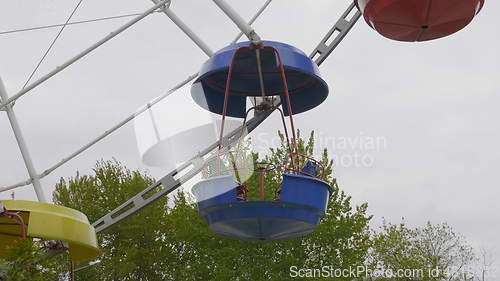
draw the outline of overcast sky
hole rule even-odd
[[[332,150],[338,160],[335,173],[342,189],[351,194],[355,203],[368,202],[374,225],[379,225],[383,217],[395,223],[400,222],[402,217],[411,225],[422,225],[429,220],[434,223],[447,222],[470,240],[476,248],[483,247],[493,253],[500,263],[500,214],[498,174],[500,151],[499,106],[500,20],[500,2],[490,0],[476,19],[462,31],[446,38],[424,43],[401,43],[382,38],[361,20],[340,46],[321,67],[323,76],[330,86],[330,97],[319,108],[296,116],[297,126],[306,132],[315,130],[322,145]],[[153,14],[19,100],[14,106],[37,170],[41,172],[118,122],[147,102],[197,71],[207,57],[163,14]],[[254,26],[262,38],[292,44],[309,54],[349,4],[348,0],[336,1],[327,0],[307,1],[275,0]],[[11,96],[20,89],[57,32],[58,28],[0,36],[0,74]],[[73,176],[77,170],[87,173],[98,159],[116,158],[132,169],[149,169],[154,176],[160,177],[168,171],[149,168],[141,163],[132,122],[52,174],[42,181],[46,194],[50,195],[58,178]],[[238,30],[211,1],[174,0],[171,8],[206,41],[215,52],[233,39]],[[39,1],[0,1],[0,31],[64,22],[78,1],[59,0]],[[34,78],[41,76],[127,21],[121,19],[67,27]],[[5,113],[0,113],[0,187],[26,180],[27,174]],[[151,1],[85,0],[72,19],[76,21],[145,11],[151,5]],[[243,17],[249,19],[265,1],[229,1]],[[280,124],[273,118],[254,133],[264,139],[273,137]],[[16,189],[16,199],[36,199],[31,186]],[[187,102],[172,109],[180,111],[197,105]],[[364,156],[365,162],[358,165],[348,160]],[[11,192],[0,193],[0,199],[10,199]]]

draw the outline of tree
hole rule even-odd
[[[322,178],[330,184],[333,190],[325,216],[316,232],[302,238],[272,243],[257,243],[237,241],[220,237],[211,233],[198,215],[196,204],[189,194],[180,191],[169,200],[165,197],[123,222],[98,236],[102,254],[94,265],[77,272],[76,280],[239,280],[299,280],[291,276],[291,268],[308,270],[317,269],[348,269],[367,265],[370,270],[396,271],[400,269],[422,270],[422,276],[369,278],[373,280],[445,280],[452,281],[465,280],[462,272],[469,268],[474,260],[474,254],[461,235],[456,233],[446,224],[433,225],[429,223],[424,227],[410,228],[404,223],[396,225],[385,222],[378,232],[370,231],[368,224],[371,218],[367,213],[367,204],[353,207],[349,196],[339,188],[336,179],[332,176],[333,164],[326,150],[321,155],[320,162],[325,168]],[[101,161],[97,162],[92,174],[83,176],[78,173],[72,178],[60,180],[53,195],[53,202],[82,211],[92,223],[153,183],[154,179],[144,172],[128,170],[117,161]],[[28,240],[12,249],[12,255],[3,264],[9,273],[4,280],[55,280],[65,278],[67,255],[38,263],[43,253],[40,242]],[[270,163],[277,168],[268,172],[265,181],[267,199],[273,198],[284,171],[283,163],[288,147],[284,136],[280,133],[281,145],[262,155],[246,150],[245,154],[237,157],[247,157],[254,162]],[[312,155],[314,147],[314,134],[305,140],[299,134],[298,148],[302,154]],[[254,173],[247,181],[251,199],[257,198],[258,174]],[[352,276],[344,275],[331,280],[352,280]],[[307,280],[326,280],[318,276]]]
[[[66,276],[69,264],[68,255],[64,253],[52,259],[43,259],[47,254],[44,248],[44,244],[39,240],[26,239],[15,244],[15,247],[9,247],[7,251],[7,255],[5,259],[0,261],[0,281],[20,281],[24,280],[28,281],[61,280]]]
[[[468,272],[475,259],[475,255],[471,246],[468,245],[463,237],[459,234],[455,233],[451,227],[445,223],[434,225],[428,222],[425,227],[409,228],[404,222],[400,224],[396,225],[385,222],[378,233],[373,232],[373,246],[370,257],[369,262],[372,269],[378,269],[378,272],[392,272],[397,277],[384,276],[383,280],[431,280],[435,281],[440,280],[456,281],[461,280],[471,280]],[[407,271],[409,276],[401,277],[398,271],[404,274],[402,270]]]
[[[355,267],[363,264],[369,245],[369,234],[368,223],[371,217],[366,215],[367,204],[353,208],[350,202],[351,198],[341,191],[332,175],[332,163],[329,159],[327,151],[324,151],[320,162],[326,167],[323,179],[328,181],[334,190],[330,198],[327,213],[316,232],[303,238],[273,243],[253,243],[237,241],[219,237],[210,233],[203,222],[196,215],[196,211],[189,202],[182,198],[178,199],[172,212],[177,215],[180,224],[188,225],[186,217],[194,218],[190,223],[192,228],[184,230],[178,228],[174,234],[179,238],[168,241],[187,241],[192,246],[189,253],[190,257],[203,257],[198,264],[199,259],[190,259],[198,262],[194,265],[188,264],[171,280],[297,280],[290,276],[290,267],[295,266],[299,269],[316,269],[331,265],[334,268],[344,268]],[[253,155],[254,159],[273,164],[277,167],[266,179],[266,186],[277,186],[283,172],[280,167],[287,149],[285,138],[280,134],[282,142],[280,147],[272,149],[268,156],[260,157],[256,154]],[[300,152],[308,155],[312,154],[314,141],[312,133],[307,141],[299,139],[299,148]],[[254,174],[248,181],[250,191],[254,191],[250,198],[256,198],[258,175]],[[266,198],[271,198],[275,195],[273,188],[267,188],[266,193]],[[336,280],[352,280],[347,276]],[[192,215],[186,216],[186,212]]]
[[[78,273],[78,279],[83,280],[163,280],[163,274],[158,268],[160,254],[164,254],[160,230],[165,228],[163,218],[168,209],[167,198],[161,198],[158,203],[145,209],[141,216],[134,217],[121,224],[109,231],[98,236],[100,247],[103,253],[98,261],[98,266],[90,267],[86,270]],[[122,203],[154,182],[148,174],[128,170],[117,161],[113,161],[98,161],[93,171],[93,175],[76,176],[68,180],[61,179],[57,185],[53,195],[54,203],[79,210],[85,214],[91,222],[96,220],[111,211]],[[28,239],[11,248],[11,253],[5,261],[7,274],[4,280],[56,280],[63,277],[68,272],[67,255],[59,256],[54,259],[43,259],[45,252],[41,241],[34,241]]]
[[[325,149],[320,161],[326,167],[323,179],[331,184],[333,189],[326,216],[315,233],[300,239],[274,243],[256,243],[237,241],[217,236],[211,233],[198,215],[196,206],[190,196],[182,192],[178,192],[171,203],[165,198],[133,217],[99,236],[99,240],[103,253],[99,263],[76,274],[80,280],[284,280],[290,279],[290,267],[305,268],[316,268],[326,265],[342,268],[363,264],[369,245],[369,232],[368,223],[371,217],[366,214],[367,204],[355,207],[351,206],[351,198],[341,191],[332,175],[332,163]],[[100,161],[94,169],[94,175],[80,176],[60,181],[54,194],[54,202],[83,211],[92,222],[104,215],[153,182],[147,174],[128,170],[115,161],[107,162]],[[282,146],[271,149],[269,155],[261,156],[252,152],[253,159],[271,163],[280,168],[287,149],[285,138],[280,134]],[[311,155],[314,147],[314,138],[313,134],[305,141],[299,137],[299,149],[303,154]],[[278,186],[283,170],[277,169],[266,177],[266,186]],[[247,182],[251,190],[256,190],[259,175],[253,174]],[[266,188],[266,198],[271,200],[274,195],[274,188]],[[341,278],[337,280],[349,280],[349,278]]]
[[[163,231],[166,227],[164,217],[167,213],[168,206],[166,197],[161,199],[155,204],[148,207],[138,216],[134,216],[111,230],[99,235],[99,243],[102,254],[97,265],[78,273],[79,280],[162,280],[163,276],[158,266],[162,262],[159,257],[165,258],[162,239]],[[68,180],[63,179],[57,184],[53,197],[54,203],[78,210],[86,214],[90,221],[95,221],[110,212],[128,199],[152,184],[154,180],[148,174],[128,170],[117,161],[99,161],[93,170],[93,175],[76,176]]]

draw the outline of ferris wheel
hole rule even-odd
[[[154,5],[127,23],[10,97],[0,79],[0,110],[6,111],[24,161],[30,179],[13,185],[0,188],[1,192],[32,184],[39,201],[0,200],[0,258],[5,252],[5,248],[23,239],[37,238],[50,241],[61,241],[51,244],[52,249],[68,250],[73,261],[90,260],[99,256],[96,234],[110,228],[175,190],[204,170],[211,171],[193,186],[200,216],[214,234],[239,240],[271,242],[301,237],[314,232],[324,215],[332,189],[322,178],[323,168],[321,163],[299,151],[294,120],[300,113],[312,110],[326,100],[329,94],[328,83],[320,76],[319,67],[342,41],[361,17],[379,34],[392,40],[413,42],[431,40],[448,36],[466,27],[482,9],[485,0],[354,0],[309,55],[290,44],[262,39],[252,25],[273,0],[267,0],[252,19],[247,22],[224,0],[213,0],[214,4],[242,31],[231,44],[215,52],[170,9],[171,0],[153,0]],[[38,174],[35,170],[13,108],[15,102],[43,83],[151,14],[156,12],[164,13],[209,57],[196,74],[191,75],[166,94],[158,97],[55,165]],[[183,89],[189,92],[193,108],[216,116],[215,129],[200,127],[171,134],[169,141],[177,144],[172,170],[155,183],[128,200],[111,212],[91,224],[85,215],[79,211],[48,203],[40,183],[41,179],[131,121],[138,120],[155,105]],[[287,152],[283,160],[281,180],[273,198],[264,198],[266,173],[277,168],[269,163],[259,163],[249,160],[243,149],[244,139],[271,115],[276,115],[281,119],[287,142]],[[259,175],[259,200],[249,200],[247,180],[254,171]],[[161,143],[153,143],[143,151],[143,161],[162,161],[153,159]],[[202,141],[194,137],[198,132],[213,134],[213,142]],[[238,42],[241,36],[247,36],[247,41]],[[145,132],[138,130],[138,139]]]

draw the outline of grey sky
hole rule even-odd
[[[397,223],[403,216],[410,225],[421,225],[430,220],[435,223],[446,221],[470,240],[475,246],[488,249],[500,259],[500,215],[497,160],[500,156],[498,64],[500,40],[498,12],[500,3],[490,0],[476,19],[465,29],[449,37],[425,43],[401,43],[382,38],[361,20],[333,55],[321,67],[323,77],[330,84],[331,95],[320,107],[296,117],[297,126],[306,132],[314,129],[325,144],[339,156],[367,155],[375,161],[370,166],[337,165],[335,172],[342,188],[352,195],[355,203],[368,202],[370,213],[375,214],[374,225],[380,224],[382,216]],[[148,101],[164,92],[197,70],[207,57],[162,14],[155,13],[18,101],[15,108],[38,172],[52,165],[122,119]],[[275,0],[254,26],[262,38],[292,44],[309,53],[334,23],[350,1],[305,1]],[[0,36],[0,74],[11,96],[19,90],[58,30],[51,29]],[[47,194],[51,193],[58,178],[73,176],[76,170],[88,172],[97,159],[115,157],[131,168],[147,169],[140,163],[132,122],[42,181]],[[200,35],[214,51],[229,43],[238,31],[211,1],[174,0],[171,8]],[[0,1],[0,31],[64,22],[77,1],[36,1]],[[39,77],[127,21],[122,20],[68,26],[35,77]],[[5,114],[0,115],[0,187],[26,179],[27,175]],[[82,20],[144,11],[153,4],[149,1],[85,0],[72,20]],[[384,139],[384,144],[376,148],[346,148],[341,145],[342,139],[354,141],[359,136]],[[264,1],[228,1],[248,20]],[[273,136],[279,124],[274,118],[255,132],[259,137]],[[16,199],[36,199],[31,187],[16,189]],[[159,177],[166,171],[150,169],[152,174]],[[0,193],[0,199],[10,199],[10,192]],[[182,106],[197,106],[193,103]]]

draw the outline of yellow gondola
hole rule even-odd
[[[0,203],[5,208],[0,211],[4,216],[0,216],[0,258],[5,257],[7,248],[20,241],[24,236],[27,238],[39,238],[45,240],[56,240],[68,243],[69,254],[72,261],[77,261],[93,259],[99,256],[100,252],[97,245],[96,233],[94,227],[90,224],[86,215],[76,210],[61,206],[50,204],[31,201],[17,200],[2,200]]]

